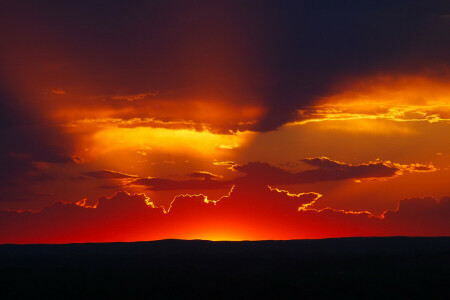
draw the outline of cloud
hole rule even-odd
[[[320,199],[320,195],[316,193],[306,193],[294,194],[274,188],[236,187],[227,194],[216,200],[211,200],[202,194],[196,195],[185,194],[177,196],[172,204],[171,212],[165,213],[161,207],[155,207],[151,199],[142,194],[130,194],[123,192],[118,192],[109,198],[101,197],[96,205],[87,205],[85,200],[76,204],[68,203],[57,203],[37,212],[0,211],[0,243],[75,242],[125,241],[170,238],[214,238],[214,233],[227,232],[232,236],[250,239],[274,239],[315,238],[349,236],[369,236],[410,235],[437,236],[450,234],[450,197],[445,197],[438,201],[433,198],[417,198],[401,200],[396,211],[386,211],[380,218],[366,212],[336,210],[331,208],[316,210],[309,206]],[[203,232],[211,232],[206,237]]]
[[[313,107],[307,110],[299,110],[299,119],[289,124],[294,125],[300,125],[312,122],[329,121],[367,120],[383,120],[403,122],[426,122],[430,123],[443,122],[450,122],[450,111],[447,104],[443,103],[439,105],[421,105],[423,106],[406,105],[399,103],[393,104],[379,102],[375,104],[371,104],[373,111],[368,111],[368,103],[363,103],[358,105],[365,105],[365,108],[359,108],[360,110],[364,109],[364,111],[358,111],[358,108],[355,108],[356,104],[352,107],[343,107],[342,104],[332,104]],[[389,108],[380,112],[380,106],[383,107],[389,106]]]
[[[319,193],[313,192],[301,193],[295,194],[291,193],[288,191],[269,186],[268,187],[270,191],[274,191],[289,197],[295,198],[297,201],[297,205],[300,205],[298,209],[299,211],[306,210],[311,206],[315,204],[317,200],[319,200],[323,195]]]
[[[155,92],[148,92],[144,93],[135,94],[121,95],[115,95],[110,97],[110,99],[115,100],[135,101],[142,100],[147,99],[145,98],[155,96],[158,94]]]
[[[28,183],[39,182],[55,178],[41,170],[40,166],[47,164],[65,164],[72,163],[77,160],[71,156],[71,149],[72,145],[68,138],[62,133],[59,127],[33,114],[22,102],[6,93],[2,87],[0,81],[0,138],[2,145],[0,148],[0,185],[4,190],[19,186],[22,187]]]
[[[84,175],[95,178],[104,179],[118,179],[135,178],[139,176],[135,175],[131,175],[119,172],[108,170],[102,170],[98,171],[92,171],[83,173],[83,175]]]
[[[312,122],[317,122],[358,121],[360,125],[365,121],[380,121],[377,123],[392,121],[405,124],[407,122],[426,122],[430,123],[443,122],[448,123],[450,119],[449,101],[447,96],[449,92],[449,76],[433,76],[404,74],[396,76],[375,74],[352,80],[342,84],[334,94],[322,98],[312,105],[298,110],[298,115],[296,120],[289,125],[300,125]],[[367,132],[376,130],[380,133],[387,132],[384,128],[362,128],[355,127],[354,131],[363,130]]]
[[[126,240],[129,233],[128,223],[134,227],[147,218],[152,220],[145,225],[147,226],[158,220],[158,216],[163,214],[162,209],[153,208],[145,201],[149,199],[145,195],[139,194],[132,195],[124,192],[118,192],[109,198],[101,197],[95,205],[87,205],[85,201],[81,201],[76,204],[59,202],[45,208],[38,212],[30,212],[0,211],[0,234],[2,238],[8,237],[13,242],[26,241],[32,243],[61,242],[103,240],[115,240],[114,236]],[[7,229],[3,225],[15,227]],[[103,235],[100,239],[99,234]]]
[[[187,175],[190,177],[197,178],[199,178],[205,180],[217,179],[221,177],[223,177],[206,171],[196,171],[198,172],[193,172]]]
[[[221,189],[229,187],[233,185],[231,181],[221,181],[215,180],[211,175],[203,174],[201,176],[202,179],[184,180],[174,180],[162,178],[140,178],[133,181],[128,184],[133,185],[146,186],[148,190],[156,191],[173,190],[193,190],[216,189]],[[200,177],[199,175],[194,177]]]
[[[63,1],[50,10],[23,1],[6,5],[2,10],[3,22],[5,47],[0,49],[5,62],[4,75],[18,86],[38,90],[53,90],[57,81],[58,90],[67,91],[65,105],[73,106],[74,111],[81,108],[93,115],[110,110],[126,114],[133,110],[133,118],[162,115],[150,115],[154,97],[174,107],[192,108],[183,118],[209,124],[238,131],[240,122],[254,122],[250,129],[260,131],[272,130],[297,118],[297,110],[311,105],[319,98],[333,93],[336,82],[344,78],[384,72],[393,74],[439,72],[448,64],[449,45],[441,42],[448,36],[448,19],[440,17],[447,8],[442,1],[376,1],[361,1],[339,5],[330,0],[314,4],[292,1],[266,1],[256,8],[251,2],[219,1],[200,1],[193,5],[178,1],[167,3],[159,1],[151,5],[145,1],[116,4],[99,2],[90,6],[96,14],[88,14],[77,1]],[[185,105],[194,99],[200,99],[206,104],[212,100],[232,107],[230,114],[218,109],[221,115],[240,116],[231,121],[199,115],[195,105]],[[92,100],[92,90],[102,95],[116,95],[116,101]],[[253,117],[242,117],[248,104],[261,110],[262,114],[249,114]],[[39,46],[32,54],[29,50],[37,43],[36,37],[41,37]],[[148,91],[158,91],[158,95],[145,98]],[[124,30],[117,31],[117,19]],[[53,103],[57,107],[63,106],[59,100]],[[169,115],[172,121],[179,116]],[[58,32],[49,28],[59,27]]]
[[[67,92],[61,89],[52,89],[51,92],[57,95],[65,95],[66,93]]]
[[[450,235],[450,197],[444,197],[439,200],[431,197],[426,197],[424,198],[410,198],[399,201],[397,209],[393,211],[390,210],[385,212],[382,216],[386,227],[390,226],[397,228],[403,232],[414,231],[414,235],[426,235],[434,231],[438,232],[442,235]]]
[[[172,108],[166,104],[164,109],[161,109],[159,105],[153,102],[143,107],[136,105],[126,108],[120,108],[113,110],[102,110],[101,115],[109,114],[109,117],[104,117],[100,118],[93,115],[88,118],[84,117],[66,122],[65,126],[73,128],[84,129],[102,128],[106,127],[129,128],[137,128],[141,127],[156,128],[160,128],[174,130],[191,130],[199,132],[208,132],[216,134],[229,135],[251,130],[256,122],[254,118],[247,120],[240,120],[229,114],[233,112],[231,108],[220,108],[207,103],[196,103],[195,105],[185,104],[187,107],[185,111],[178,111],[179,104],[174,103]],[[234,149],[240,147],[238,143],[219,145],[218,148],[225,149]],[[220,115],[217,115],[218,118],[211,118],[208,113],[208,109],[220,111]],[[154,117],[144,116],[142,111],[153,111]],[[202,113],[199,113],[198,107],[201,107]],[[150,107],[155,104],[156,108]],[[91,111],[85,113],[88,114],[93,112]],[[220,116],[221,121],[217,120]],[[195,117],[190,116],[195,115]]]
[[[299,161],[315,169],[309,170],[305,170],[297,172],[292,172],[265,162],[251,162],[241,165],[230,162],[220,163],[229,166],[232,170],[246,174],[235,179],[219,180],[219,176],[205,171],[193,172],[187,176],[199,179],[189,180],[175,180],[155,177],[139,178],[130,182],[129,185],[133,185],[144,186],[153,191],[184,190],[221,189],[236,185],[281,185],[302,184],[326,181],[332,181],[352,179],[383,179],[401,175],[406,172],[432,172],[438,170],[431,164],[426,165],[417,163],[404,165],[385,161],[379,161],[357,164],[347,164],[343,162],[336,161],[326,157],[318,157],[314,158],[307,158]]]
[[[424,171],[432,171],[437,169],[432,166],[418,164],[406,165],[395,164],[388,161],[380,161],[358,164],[348,164],[330,159],[326,157],[318,157],[314,158],[308,158],[300,160],[305,164],[314,167],[315,169],[296,172],[291,172],[281,168],[266,163],[258,162],[250,162],[246,164],[232,166],[233,170],[247,174],[243,177],[236,179],[236,182],[249,182],[269,184],[294,184],[311,183],[323,181],[330,181],[351,179],[374,178],[388,178],[400,175],[403,170],[407,170],[411,172]]]
[[[398,167],[401,171],[402,172],[409,172],[411,173],[416,172],[420,173],[427,172],[434,172],[438,170],[433,164],[429,163],[430,164],[424,164],[417,163],[413,164],[406,165],[396,164],[392,164]]]

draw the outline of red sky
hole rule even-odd
[[[150,240],[170,238],[228,240],[291,239],[354,236],[450,236],[450,17],[450,8],[446,1],[357,1],[353,2],[263,1],[155,1],[117,2],[51,1],[41,4],[5,0],[0,7],[0,164],[0,243],[59,243]]]

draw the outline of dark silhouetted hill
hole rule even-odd
[[[0,299],[38,299],[42,298],[79,299],[83,298],[122,299],[142,298],[153,299],[179,298],[184,299],[245,299],[264,298],[275,299],[329,298],[430,299],[449,299],[450,257],[450,237],[425,238],[392,237],[388,238],[353,238],[310,240],[239,242],[225,242],[166,240],[149,242],[49,245],[0,245]]]

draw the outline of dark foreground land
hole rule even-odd
[[[93,244],[47,245],[0,245],[0,299],[36,299],[47,298],[70,299],[75,298],[126,299],[136,298],[229,299],[255,298],[274,299],[329,298],[430,299],[450,299],[450,237],[436,238],[420,238],[393,237],[389,238],[352,238],[313,240],[243,242],[222,242],[167,240],[151,242]]]

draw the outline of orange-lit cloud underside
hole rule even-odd
[[[344,120],[390,120],[400,122],[450,122],[449,94],[450,90],[447,80],[439,81],[424,77],[414,76],[380,76],[357,81],[340,87],[343,91],[335,95],[324,97],[309,109],[299,110],[299,119],[290,125],[312,122]]]

